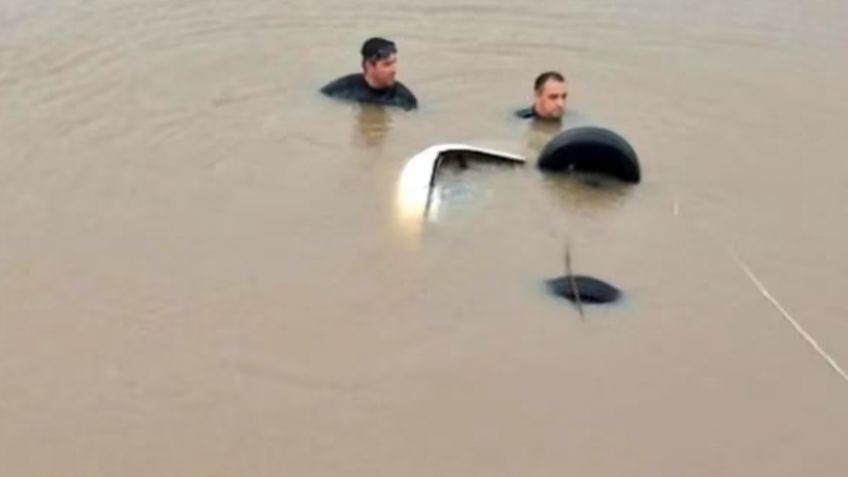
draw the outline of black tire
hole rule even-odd
[[[564,131],[548,142],[538,159],[538,166],[542,171],[554,173],[567,173],[573,171],[597,173],[614,177],[629,183],[638,183],[641,177],[640,168],[636,152],[625,139],[614,132],[603,128],[590,126],[571,129]]]
[[[621,294],[620,290],[613,286],[603,281],[593,277],[577,275],[574,276],[566,275],[561,277],[553,279],[547,281],[547,285],[550,292],[555,295],[576,302],[578,293],[581,302],[593,304],[610,303],[617,301]]]

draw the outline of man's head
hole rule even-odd
[[[554,120],[559,120],[564,114],[567,95],[567,88],[566,81],[563,75],[554,71],[549,71],[541,74],[536,78],[534,86],[535,93],[534,108],[536,113],[540,118]]]
[[[383,38],[375,37],[365,41],[361,49],[363,73],[367,83],[372,87],[378,89],[388,88],[394,85],[396,73],[397,55],[397,49],[395,44],[391,41]]]

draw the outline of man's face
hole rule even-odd
[[[567,95],[567,90],[566,83],[554,79],[550,79],[544,83],[541,89],[535,92],[535,101],[534,106],[537,114],[544,119],[560,119],[564,114]]]
[[[387,88],[393,86],[395,82],[396,71],[397,67],[397,55],[393,53],[385,58],[365,61],[365,74],[372,86],[376,88]]]

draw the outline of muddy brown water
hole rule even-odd
[[[845,118],[848,113],[848,7],[844,1],[541,1],[526,5],[493,0],[386,2],[367,0],[269,1],[0,0],[0,469],[5,476],[563,476],[681,475],[694,476],[843,476],[848,468],[848,385],[800,335],[743,270],[741,262],[836,363],[848,366]],[[642,157],[643,184],[613,191],[542,177],[533,169],[478,168],[448,176],[436,218],[424,224],[403,207],[397,181],[406,159],[430,144],[462,141],[534,157],[552,132],[510,117],[510,111],[528,104],[533,76],[552,67],[570,78],[568,126],[591,123],[609,126],[628,138]],[[359,43],[372,33],[392,37],[400,46],[400,78],[418,95],[422,108],[412,113],[351,106],[324,99],[315,91],[326,81],[357,68]],[[576,271],[610,280],[626,293],[622,304],[587,308],[586,316],[545,294],[543,280],[562,273],[566,241]]]

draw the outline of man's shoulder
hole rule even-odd
[[[348,93],[351,88],[361,88],[364,83],[364,79],[362,73],[351,73],[334,80],[322,87],[320,91],[325,94],[331,96]]]
[[[408,109],[412,109],[417,108],[418,102],[416,97],[409,88],[399,81],[395,84],[396,90],[395,98],[399,105],[403,107]]]
[[[523,108],[515,111],[514,114],[518,117],[524,119],[530,119],[538,116],[537,115],[533,106],[528,106],[530,107]]]
[[[397,106],[408,110],[417,108],[418,104],[416,97],[407,87],[398,81],[393,87],[382,90],[376,90],[369,87],[362,73],[354,73],[339,78],[329,83],[320,89],[321,93],[330,97],[369,103]]]

